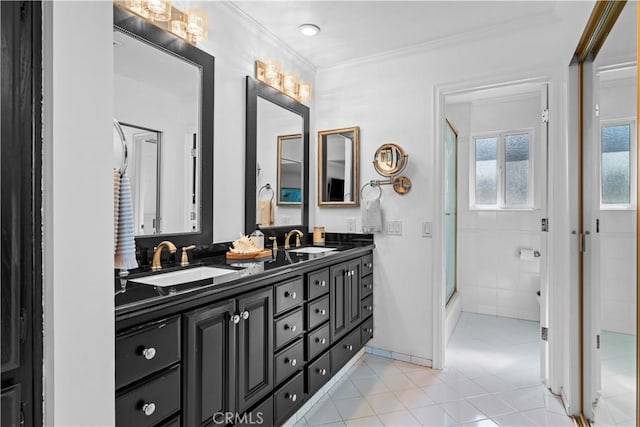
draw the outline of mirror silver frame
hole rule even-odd
[[[359,194],[359,127],[353,127],[341,128],[328,130],[318,131],[318,183],[317,202],[319,207],[358,207],[360,199]],[[325,146],[326,136],[330,135],[347,133],[352,131],[354,135],[352,151],[353,166],[351,171],[352,189],[353,196],[351,201],[332,201],[324,200],[324,182],[326,166],[325,151]]]

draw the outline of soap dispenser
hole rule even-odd
[[[251,241],[253,241],[256,247],[261,250],[264,249],[264,235],[260,230],[259,228],[255,228],[257,229],[251,233],[250,237]]]

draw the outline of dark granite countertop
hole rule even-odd
[[[178,304],[190,300],[214,296],[219,293],[222,298],[231,292],[241,293],[246,286],[261,280],[272,278],[276,280],[292,276],[359,255],[374,248],[372,235],[342,235],[330,234],[325,246],[336,250],[317,254],[297,253],[280,249],[273,252],[272,256],[248,261],[227,260],[225,254],[229,244],[216,244],[200,249],[189,266],[183,267],[170,265],[157,272],[151,272],[149,267],[143,267],[130,272],[126,279],[121,279],[117,274],[115,280],[115,305],[116,317],[133,313],[137,311]],[[190,269],[199,266],[210,266],[229,269],[232,273],[217,277],[168,287],[156,287],[151,285],[136,283],[136,279],[153,275]]]

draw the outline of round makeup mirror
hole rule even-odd
[[[402,172],[405,168],[408,162],[408,156],[399,145],[392,143],[385,143],[379,147],[376,151],[373,162],[374,167],[379,174],[390,177],[395,176]]]

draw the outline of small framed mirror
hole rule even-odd
[[[277,205],[300,205],[302,201],[302,165],[303,147],[302,134],[279,135],[277,139]]]
[[[390,177],[400,174],[405,168],[408,162],[408,156],[400,146],[393,143],[385,143],[378,148],[375,154],[373,162],[374,167],[379,174]]]
[[[359,168],[359,127],[352,127],[338,129],[318,131],[318,206],[359,206],[358,184]]]

